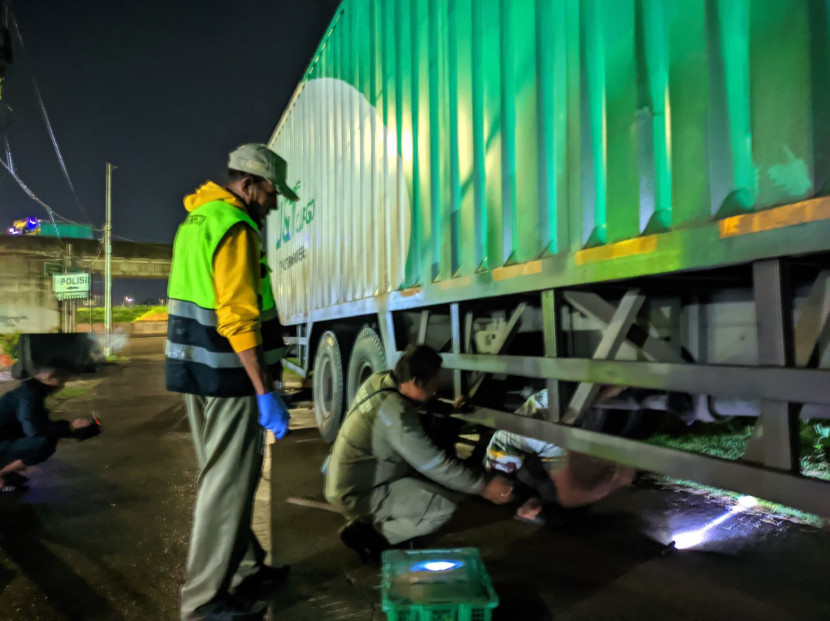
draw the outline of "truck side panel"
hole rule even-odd
[[[280,308],[287,323],[301,322],[310,312],[414,287],[441,293],[443,285],[488,284],[463,294],[466,298],[500,293],[497,269],[542,260],[525,289],[739,262],[764,255],[762,249],[714,230],[708,237],[697,232],[724,219],[814,197],[827,176],[827,158],[815,150],[828,143],[825,103],[817,96],[826,57],[827,16],[813,4],[795,0],[384,0],[346,0],[270,142],[289,162],[290,183],[298,185],[299,204],[285,204],[269,222],[269,251]],[[776,253],[827,250],[826,208],[768,225],[762,246]],[[622,254],[654,252],[652,260],[621,259],[618,244],[630,244]],[[797,237],[785,228],[802,223]]]

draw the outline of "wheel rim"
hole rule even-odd
[[[328,356],[324,359],[322,367],[319,371],[321,379],[321,383],[322,393],[321,397],[323,417],[324,420],[328,420],[331,416],[334,404],[333,367],[331,360]]]
[[[360,364],[357,375],[357,386],[358,388],[372,375],[374,371],[369,361],[364,359]]]

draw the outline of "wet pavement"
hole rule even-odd
[[[434,547],[478,546],[502,602],[493,615],[495,620],[682,619],[830,619],[830,534],[688,491],[647,487],[621,491],[599,504],[573,527],[555,530],[530,526],[512,519],[513,507],[496,507],[474,497],[464,502],[448,528],[425,542]],[[124,355],[130,358],[70,386],[69,397],[56,404],[56,416],[70,418],[98,410],[105,433],[87,442],[63,441],[54,457],[33,472],[30,492],[0,497],[0,619],[12,621],[36,619],[176,619],[194,497],[196,468],[181,399],[164,391],[160,339],[133,339]],[[314,415],[307,409],[294,412],[294,433],[270,446],[270,458],[259,493],[255,521],[260,538],[272,545],[274,561],[292,563],[291,578],[272,603],[273,620],[382,620],[378,570],[363,566],[336,538],[342,519],[322,502],[320,465],[328,449],[311,426]],[[682,532],[697,531],[710,524],[695,548],[666,553],[665,544]],[[0,393],[15,384],[0,381]]]
[[[830,536],[827,532],[735,506],[733,501],[715,500],[695,492],[651,486],[621,491],[599,503],[574,526],[556,530],[531,526],[512,519],[514,507],[496,507],[476,497],[466,500],[446,530],[430,538],[426,545],[437,548],[478,547],[501,601],[492,619],[504,621],[523,620],[771,619],[830,619]],[[290,582],[274,601],[275,618],[301,621],[317,619],[375,621],[386,619],[381,610],[378,571],[365,567],[337,540],[336,529],[343,524],[340,516],[322,508],[320,466],[328,450],[311,429],[293,434],[272,448],[273,551],[278,560],[293,564]],[[668,551],[665,545],[682,532],[699,531],[708,524],[712,525],[695,549]]]
[[[160,339],[138,339],[123,353],[130,361],[108,366],[69,385],[66,393],[72,397],[59,400],[53,408],[53,417],[70,419],[98,411],[104,433],[84,442],[62,439],[54,457],[29,471],[30,490],[21,494],[2,494],[0,505],[0,618],[9,620],[96,619],[174,619],[186,552],[197,471],[181,397],[165,392]],[[3,383],[0,392],[15,384]]]

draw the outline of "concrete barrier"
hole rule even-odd
[[[163,336],[167,334],[167,321],[139,321],[141,322],[123,323],[114,323],[112,329],[114,333],[124,334],[128,336]],[[93,324],[91,331],[88,323],[80,323],[76,325],[76,331],[86,333],[92,332],[98,335],[105,333],[105,325],[102,323]]]
[[[34,375],[42,366],[60,362],[70,373],[87,373],[96,371],[96,360],[95,343],[85,334],[80,333],[62,334],[54,333],[36,334],[21,334],[19,342],[19,359],[12,368],[12,376],[16,379],[23,379]]]
[[[167,334],[168,321],[139,321],[131,324],[130,325],[132,329],[132,335],[137,336],[162,336]]]

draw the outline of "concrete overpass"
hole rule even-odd
[[[61,323],[59,308],[52,286],[52,274],[62,272],[65,266],[73,270],[104,274],[105,258],[100,242],[95,240],[28,236],[0,236],[0,333],[21,332],[49,332],[57,330]],[[112,278],[166,279],[169,275],[173,246],[162,244],[151,244],[116,241],[112,245]],[[71,257],[66,253],[71,243]]]
[[[52,265],[63,266],[65,259],[73,269],[103,274],[105,259],[101,244],[98,240],[74,239],[34,236],[0,236],[0,260],[4,263],[14,259],[39,262],[48,271]],[[112,241],[112,278],[136,278],[163,279],[168,277],[172,255],[172,245],[116,241]],[[65,247],[72,246],[72,256],[68,257]]]

